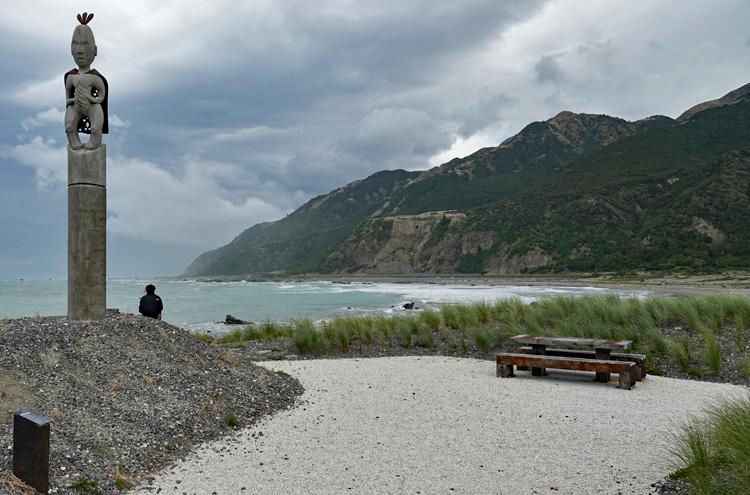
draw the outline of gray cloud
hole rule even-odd
[[[542,56],[534,66],[535,81],[539,83],[550,82],[556,84],[565,80],[566,76],[558,61],[564,54],[550,54]]]
[[[481,131],[502,121],[503,114],[507,108],[516,104],[515,99],[503,93],[494,91],[489,88],[482,88],[478,93],[475,100],[462,107],[458,108],[452,118],[458,125],[457,132],[458,136],[465,138],[470,137]]]
[[[102,3],[93,22],[100,54],[95,64],[109,79],[112,133],[106,138],[110,154],[112,226],[116,231],[112,253],[178,250],[184,260],[206,247],[216,247],[254,222],[279,218],[311,197],[385,168],[417,169],[500,142],[532,120],[546,119],[563,109],[614,114],[634,120],[655,113],[675,115],[700,100],[713,98],[747,82],[750,56],[746,47],[750,3],[697,1],[688,8],[677,0],[656,3],[640,0],[614,5],[606,0],[587,2],[585,8],[574,0],[433,2],[428,0],[243,2],[216,0],[210,7],[181,0],[165,0],[156,8],[145,0],[132,0],[124,4]],[[10,69],[0,73],[0,177],[0,192],[17,201],[29,197],[26,218],[43,220],[58,207],[48,205],[51,190],[61,194],[64,177],[63,135],[61,122],[62,74],[72,66],[68,45],[78,4],[72,0],[38,0],[38,16],[28,16],[24,4],[8,5],[0,22],[0,41],[11,56]],[[154,222],[137,222],[146,203],[153,201],[160,212]],[[6,210],[0,209],[0,226],[12,235],[18,228]],[[13,253],[22,253],[22,247],[0,248],[4,266],[14,266]],[[150,22],[143,23],[141,13],[151,10]],[[679,20],[670,15],[677,8],[682,12]]]

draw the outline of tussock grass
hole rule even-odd
[[[234,344],[252,340],[270,340],[292,336],[294,326],[289,324],[270,321],[271,320],[267,320],[260,323],[257,327],[253,325],[245,326],[226,334],[215,340],[218,344]]]
[[[349,333],[343,328],[339,327],[335,331],[333,335],[333,341],[338,345],[341,352],[348,352],[350,344],[351,338]]]
[[[447,304],[441,304],[440,307],[440,313],[443,321],[448,328],[461,329],[462,325],[461,317],[460,316],[457,305]]]
[[[725,495],[750,493],[750,415],[750,396],[744,398],[725,400],[710,407],[705,418],[694,420],[684,426],[674,437],[673,453],[682,466],[672,477],[685,479],[690,483],[693,495]]]
[[[750,379],[750,353],[746,352],[741,356],[739,363],[739,368],[741,375],[745,378]]]
[[[400,339],[400,345],[405,348],[411,348],[413,345],[413,335],[411,329],[407,326],[401,326],[398,331]]]
[[[488,332],[484,329],[477,329],[471,335],[474,342],[477,348],[480,352],[485,353],[488,351],[490,344],[490,336]]]
[[[420,347],[427,347],[431,348],[435,346],[434,345],[433,331],[429,328],[421,325],[415,337],[415,344]]]
[[[353,344],[361,347],[369,345],[435,348],[437,343],[446,344],[450,352],[465,353],[475,349],[485,354],[494,350],[508,347],[510,336],[525,333],[579,337],[625,339],[633,341],[633,352],[661,356],[674,362],[684,372],[699,377],[704,371],[703,366],[713,374],[721,373],[722,357],[719,337],[731,337],[742,356],[750,353],[750,298],[738,295],[719,294],[697,297],[655,298],[643,300],[635,298],[622,299],[615,295],[601,295],[580,297],[566,296],[547,298],[528,304],[516,297],[492,302],[484,301],[471,304],[442,304],[436,309],[426,309],[406,315],[387,315],[337,316],[317,327],[310,319],[302,319],[287,323],[266,321],[256,326],[243,327],[216,340],[220,344],[239,345],[248,340],[289,339],[298,353],[305,354],[321,354],[329,351],[348,352]],[[662,330],[672,326],[682,327],[683,335],[667,338]],[[209,343],[212,337],[196,337]]]
[[[216,339],[216,338],[210,335],[198,333],[192,333],[193,337],[199,341],[208,344],[212,344]]]
[[[669,354],[678,366],[683,372],[688,372],[690,368],[690,360],[691,358],[688,339],[685,337],[674,337],[668,341],[668,346]]]
[[[721,370],[721,350],[716,336],[711,329],[704,327],[700,332],[702,336],[704,345],[702,353],[702,357],[704,361],[708,366],[713,374],[718,375]]]
[[[492,315],[493,311],[491,305],[485,301],[482,301],[471,306],[473,310],[475,320],[480,324],[485,324],[491,320]]]
[[[420,314],[420,318],[426,327],[430,328],[432,330],[436,330],[440,329],[441,325],[441,319],[440,314],[435,311],[430,309],[426,309]]]
[[[331,345],[329,340],[323,332],[319,331],[315,326],[313,321],[308,318],[304,318],[295,321],[293,329],[292,338],[296,349],[300,354],[319,353],[323,353],[328,351]]]

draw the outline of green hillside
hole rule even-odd
[[[554,261],[541,270],[606,271],[667,269],[708,270],[732,268],[750,268],[748,219],[750,215],[750,97],[735,104],[703,111],[681,125],[665,129],[653,129],[621,141],[570,165],[557,176],[550,178],[511,201],[470,211],[470,219],[455,228],[463,230],[497,231],[497,250],[503,241],[513,243],[515,252],[524,252],[535,245],[554,257]],[[460,267],[470,271],[484,271],[483,260],[475,256],[460,260]],[[493,252],[482,252],[481,257],[488,260]]]
[[[645,129],[668,127],[675,121],[666,117],[658,116],[636,122],[631,122],[603,115],[575,114],[568,112],[562,112],[548,121],[529,124],[518,134],[508,139],[497,147],[483,149],[463,159],[456,159],[422,174],[406,187],[395,193],[387,212],[391,214],[415,214],[428,211],[471,208],[512,196],[535,185],[541,180],[557,174],[561,167],[618,140],[634,135]]]
[[[282,271],[305,262],[350,234],[355,226],[381,209],[392,193],[401,187],[418,173],[398,170],[379,172],[363,180],[354,182],[325,195],[314,198],[282,220],[254,225],[240,234],[230,243],[216,250],[207,252],[198,257],[185,271],[187,276],[210,275],[225,275]]]
[[[721,98],[695,106],[677,120],[659,116],[633,122],[602,115],[562,113],[544,122],[534,122],[495,148],[488,148],[423,172],[385,171],[313,199],[282,220],[251,227],[226,246],[202,255],[185,271],[189,275],[231,275],[277,271],[290,273],[313,272],[437,272],[506,273],[554,271],[709,270],[750,267],[746,218],[750,218],[750,157],[750,84]],[[454,210],[450,222],[441,220],[440,212],[420,217],[420,213]]]

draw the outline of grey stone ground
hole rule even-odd
[[[306,390],[296,408],[276,414],[226,440],[204,445],[197,453],[158,477],[144,492],[204,494],[349,493],[446,493],[522,495],[527,494],[652,494],[652,484],[672,470],[667,449],[669,430],[720,396],[747,393],[747,388],[650,376],[630,391],[617,389],[614,381],[607,385],[591,382],[591,375],[552,371],[549,377],[537,378],[523,374],[511,379],[495,378],[493,362],[469,359],[438,357],[402,357],[394,358],[325,360],[262,363],[267,367],[282,370],[300,379]]]

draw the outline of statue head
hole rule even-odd
[[[78,19],[81,24],[76,27],[73,34],[71,44],[71,54],[77,65],[81,68],[87,68],[92,64],[97,54],[97,49],[94,36],[92,29],[88,26],[88,22],[93,18],[93,14],[84,13],[78,15]]]

